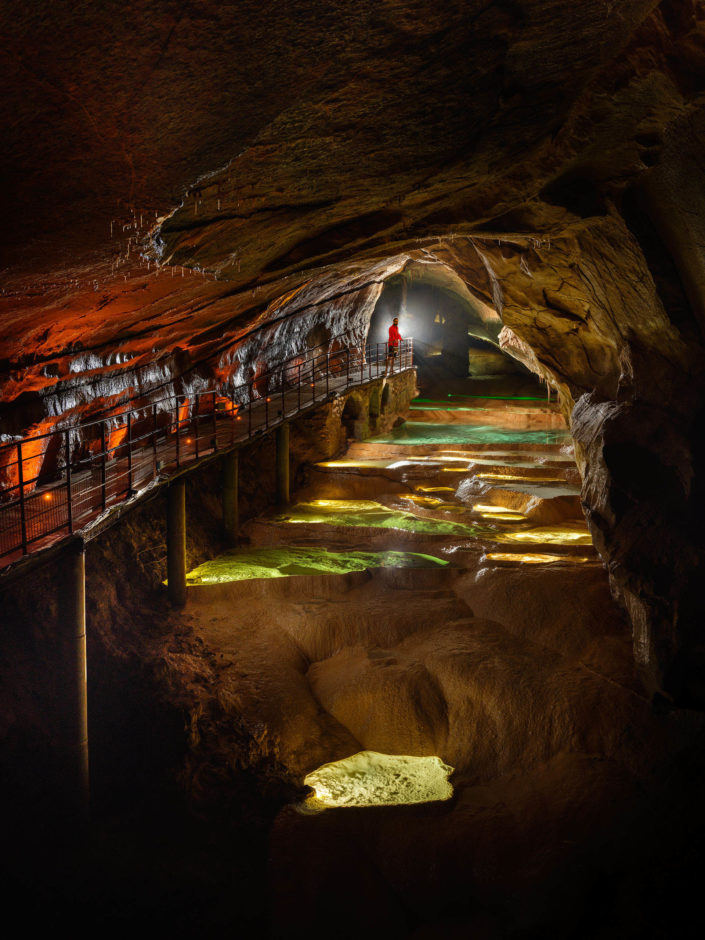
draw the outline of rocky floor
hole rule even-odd
[[[556,410],[536,402],[455,398],[412,407],[408,420],[387,437],[351,444],[343,458],[315,466],[289,509],[248,522],[242,549],[192,573],[187,622],[215,661],[214,690],[221,708],[246,726],[267,753],[298,782],[322,764],[365,750],[404,755],[435,755],[454,768],[452,800],[422,805],[329,810],[312,816],[286,806],[275,821],[270,844],[271,933],[284,938],[333,929],[339,936],[502,937],[559,924],[564,936],[581,935],[580,911],[605,873],[605,851],[643,804],[654,769],[674,758],[700,724],[685,712],[657,716],[634,676],[629,631],[608,590],[607,577],[581,515],[578,477],[569,437]]]

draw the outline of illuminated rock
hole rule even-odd
[[[548,543],[564,545],[574,545],[581,546],[592,545],[592,539],[590,533],[584,523],[575,522],[556,525],[535,527],[512,532],[501,533],[497,535],[497,541],[519,543]]]
[[[429,555],[410,552],[364,552],[358,551],[334,552],[321,548],[300,548],[293,546],[289,547],[240,550],[221,555],[202,564],[187,574],[187,583],[194,585],[218,584],[255,579],[292,577],[310,575],[335,575],[364,570],[370,567],[423,567],[446,566],[447,562]]]
[[[304,778],[304,783],[314,789],[314,795],[307,800],[307,804],[313,808],[352,807],[392,805],[404,805],[449,800],[454,792],[448,778],[454,770],[435,756],[422,757],[385,754],[372,751],[363,751],[346,759],[324,765]]]
[[[319,499],[309,503],[296,504],[291,510],[275,518],[278,523],[291,524],[342,526],[396,529],[420,534],[468,537],[480,532],[478,527],[448,521],[419,517],[410,512],[390,509],[378,502],[367,500],[339,500]]]

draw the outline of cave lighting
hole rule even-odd
[[[51,501],[52,497],[53,496],[49,493],[45,493],[43,498],[44,498],[45,501]]]
[[[388,460],[367,460],[363,459],[357,460],[342,460],[337,460],[325,461],[317,463],[316,466],[328,469],[353,468],[388,468]]]
[[[448,562],[435,556],[421,553],[389,550],[372,552],[358,551],[333,552],[319,547],[278,546],[270,547],[232,550],[203,563],[188,573],[186,577],[188,586],[204,586],[252,580],[307,576],[338,575],[375,568],[421,568],[446,567]]]
[[[362,751],[345,759],[325,764],[305,777],[304,783],[315,791],[305,802],[305,807],[311,809],[346,807],[405,805],[449,800],[454,792],[448,778],[454,769],[435,756],[388,755],[372,751]]]
[[[21,446],[23,479],[24,483],[23,488],[24,495],[34,491],[37,485],[37,478],[41,470],[49,440],[48,436],[39,436],[23,439]],[[10,463],[4,468],[12,480],[12,485],[19,486],[19,468],[15,462],[14,466]],[[39,423],[34,429],[36,434],[41,434],[46,428],[51,426],[51,421],[46,420]],[[5,454],[10,454],[8,449]]]
[[[108,459],[113,458],[113,460],[117,456],[116,451],[125,440],[127,436],[127,425],[123,424],[112,429],[109,433],[108,445],[107,446]]]
[[[500,505],[488,504],[480,504],[478,503],[473,505],[473,510],[479,512],[508,513],[514,513],[515,511]]]
[[[526,521],[526,516],[520,514],[516,514],[504,512],[483,512],[480,514],[482,519],[494,519],[505,522],[519,521]]]
[[[455,491],[453,487],[445,486],[417,486],[415,489],[420,492],[428,493],[439,492],[449,492],[454,493]]]
[[[589,531],[580,525],[572,524],[557,524],[549,526],[539,527],[512,533],[504,533],[497,538],[502,541],[523,542],[565,544],[592,545],[592,540]]]
[[[557,555],[537,553],[504,553],[494,552],[485,554],[485,559],[489,561],[506,562],[513,562],[519,564],[550,564],[559,562],[578,563],[585,563],[591,560],[586,556]]]
[[[350,500],[320,499],[309,502],[297,504],[285,513],[277,518],[277,522],[289,524],[318,524],[402,530],[419,534],[442,535],[457,537],[475,536],[478,528],[463,523],[440,519],[421,517],[409,511],[392,509],[380,503],[369,500]]]
[[[552,483],[565,482],[564,477],[548,476],[534,476],[515,474],[510,474],[487,472],[480,472],[475,475],[479,478],[490,481],[512,481],[526,483]]]

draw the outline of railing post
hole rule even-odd
[[[156,478],[157,474],[157,445],[156,441],[157,437],[157,417],[156,404],[153,404],[152,409],[153,414],[152,415],[153,419],[152,424],[152,438],[153,460],[153,477]]]
[[[58,594],[57,646],[53,670],[53,677],[61,694],[52,721],[56,743],[59,747],[62,770],[61,779],[65,788],[63,797],[79,818],[86,820],[89,812],[89,775],[85,589],[85,545],[80,541],[69,545],[63,555]]]
[[[106,444],[105,421],[101,421],[101,495],[102,509],[105,510],[107,503],[107,463]]]
[[[297,411],[301,411],[301,384],[302,386],[301,377],[301,362],[298,363],[297,378],[298,406]]]
[[[253,387],[251,382],[249,387],[248,416],[248,439],[252,434],[252,411],[253,391]]]
[[[223,462],[222,471],[223,475],[222,484],[222,505],[223,525],[226,537],[230,544],[236,544],[239,526],[238,488],[239,464],[238,450],[232,450],[222,458]]]
[[[71,466],[70,443],[70,433],[68,429],[65,432],[66,471],[67,495],[67,512],[69,533],[73,533],[73,516],[72,505],[71,482]]]
[[[235,439],[235,425],[236,419],[235,398],[235,394],[233,389],[231,392],[231,444],[233,444]]]
[[[26,516],[24,492],[23,457],[22,456],[22,445],[20,440],[17,444],[18,474],[20,511],[21,533],[22,549],[23,555],[27,555],[27,537]]]
[[[213,450],[218,451],[217,434],[217,427],[216,404],[216,391],[213,391]]]
[[[200,406],[201,396],[199,393],[196,397],[196,406],[194,418],[195,438],[195,458],[199,459],[199,428]]]
[[[284,422],[276,429],[276,470],[277,504],[280,506],[288,505],[290,496],[289,483],[289,424]]]
[[[270,399],[267,394],[265,397],[265,429],[268,429],[269,417],[269,403]]]
[[[132,466],[132,433],[131,412],[128,412],[127,417],[127,437],[128,453],[127,457],[128,463],[128,497],[132,494],[133,489]]]
[[[346,387],[350,381],[350,348],[349,344],[346,348]]]
[[[284,369],[282,373],[281,402],[282,406],[281,410],[282,420],[285,420],[286,416],[286,407],[285,390],[286,380],[285,376],[286,374]]]
[[[326,356],[326,399],[329,395],[329,386],[330,364],[330,358],[329,351],[327,351]]]
[[[315,354],[312,359],[311,383],[312,391],[312,403],[315,403]]]
[[[360,348],[361,352],[360,367],[360,382],[362,383],[364,380],[365,351],[365,347],[363,343]]]
[[[180,466],[180,419],[179,396],[175,395],[175,416],[176,438],[176,462],[177,470]]]

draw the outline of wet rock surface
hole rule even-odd
[[[636,443],[648,428],[650,457],[640,486],[623,485],[617,464],[640,456],[581,443],[579,457],[592,533],[632,619],[636,652],[651,687],[686,705],[699,702],[700,562],[702,504],[699,487],[676,495],[676,512],[649,508],[647,531],[627,518],[646,490],[657,492],[675,459],[680,477],[699,464],[703,386],[702,127],[705,15],[701,1],[602,0],[456,4],[441,13],[426,1],[344,4],[215,5],[205,0],[178,12],[165,0],[147,9],[127,3],[117,23],[113,10],[10,4],[2,14],[11,53],[2,59],[6,140],[1,161],[7,185],[0,386],[3,434],[42,433],[104,410],[131,396],[149,403],[157,392],[188,395],[210,383],[242,383],[321,337],[347,332],[361,342],[389,278],[421,275],[455,299],[440,344],[444,356],[465,359],[467,340],[459,311],[470,307],[478,332],[558,387],[566,417],[586,395],[600,424],[608,404],[620,404],[619,438]],[[665,581],[660,545],[674,545]],[[575,426],[584,428],[585,400]]]
[[[17,732],[2,751],[16,769],[28,764],[18,734],[33,727],[35,787],[22,789],[19,775],[8,797],[23,824],[10,827],[16,867],[7,876],[19,901],[32,897],[38,914],[61,921],[87,889],[86,920],[100,928],[107,908],[120,907],[116,922],[231,929],[234,922],[246,936],[304,936],[335,921],[342,937],[380,929],[394,937],[462,935],[482,928],[488,936],[558,935],[597,938],[606,923],[618,923],[624,936],[645,936],[643,915],[633,921],[630,898],[649,911],[654,936],[665,935],[671,911],[652,899],[655,878],[662,897],[681,896],[685,853],[697,859],[701,720],[688,712],[656,714],[635,673],[628,623],[610,596],[606,573],[591,545],[569,543],[577,527],[589,541],[565,444],[506,443],[506,403],[497,407],[499,443],[450,445],[407,430],[406,445],[385,433],[378,442],[356,442],[333,460],[322,437],[319,463],[302,474],[301,498],[377,502],[386,511],[411,513],[420,530],[277,521],[283,577],[195,585],[185,613],[170,612],[163,597],[163,508],[156,498],[91,545],[88,575],[90,710],[95,815],[87,843],[58,853],[46,827],[35,833],[22,809],[36,813],[56,769],[43,765],[51,700],[32,696],[56,615],[49,587],[42,594],[46,635],[21,642],[23,625],[32,619],[27,594],[10,594],[16,631],[3,637],[7,656],[24,675],[26,701],[16,697],[12,709]],[[304,817],[294,808],[306,795],[305,774],[365,749],[437,757],[454,768],[452,799],[439,804],[340,809]],[[189,489],[189,563],[194,566],[214,555],[219,534],[219,476],[214,467]],[[318,576],[288,571],[290,550],[299,543],[307,553],[382,550],[368,569]],[[244,520],[244,558],[270,551],[268,533],[281,512],[263,505],[264,515]],[[388,549],[402,535],[408,551],[427,553],[447,564],[408,568]],[[263,444],[240,464],[244,489],[262,480]],[[508,545],[499,538],[548,528],[559,541]],[[430,536],[424,523],[464,518],[471,529]],[[520,480],[482,481],[483,460],[512,471]],[[546,468],[563,482],[545,484],[531,474]],[[555,416],[540,403],[547,433],[555,432]],[[6,691],[23,687],[8,675]]]
[[[323,764],[367,749],[390,754],[435,755],[454,768],[452,801],[439,805],[328,810],[313,818],[286,807],[275,820],[270,847],[271,935],[300,936],[344,915],[337,929],[346,937],[373,926],[397,937],[444,935],[452,923],[459,932],[487,919],[495,936],[521,935],[521,929],[556,929],[573,936],[572,921],[607,870],[603,854],[616,838],[625,838],[633,816],[641,814],[661,762],[670,765],[698,732],[699,722],[683,715],[656,715],[635,671],[628,624],[609,593],[607,574],[589,545],[572,546],[564,540],[581,525],[578,498],[512,491],[510,482],[478,481],[473,444],[452,448],[462,470],[451,486],[436,485],[449,449],[444,444],[390,444],[384,439],[352,445],[342,459],[311,469],[306,499],[323,486],[322,516],[306,523],[275,516],[281,546],[324,544],[331,551],[398,540],[451,561],[448,568],[373,567],[365,574],[280,579],[201,586],[188,622],[207,647],[218,651],[218,687],[250,727],[261,721],[267,748],[295,780]],[[479,531],[430,538],[427,532],[341,524],[339,503],[364,505],[376,490],[378,506],[398,504],[401,489],[437,505],[415,504],[410,512],[419,520],[465,513],[475,518],[496,510]],[[504,566],[491,561],[505,532],[533,534],[549,518],[560,563],[524,564],[522,542],[512,546]],[[571,461],[558,445],[508,447],[504,442],[503,463],[527,478],[547,460],[565,481]],[[270,545],[268,518],[248,522],[246,533],[255,545]],[[233,612],[246,604],[248,615],[245,623]],[[509,504],[520,521],[503,519]],[[544,559],[548,542],[534,550]],[[520,512],[532,504],[534,519]]]

